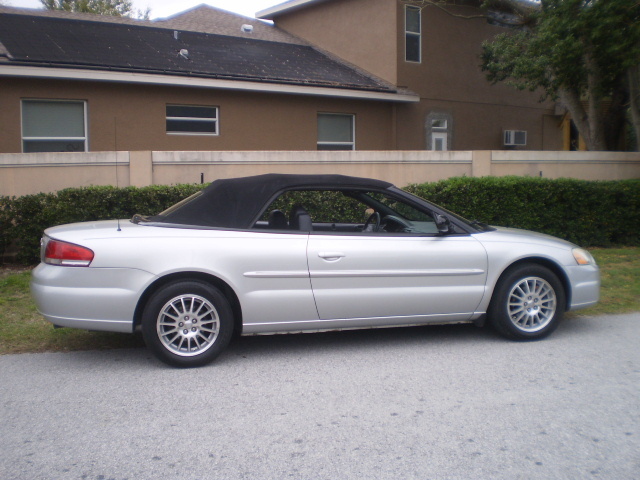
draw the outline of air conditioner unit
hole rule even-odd
[[[504,146],[525,146],[527,143],[527,131],[511,130],[504,130]]]

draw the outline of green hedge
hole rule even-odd
[[[37,263],[39,259],[39,243],[43,230],[51,226],[69,223],[131,217],[135,214],[148,215],[156,214],[201,189],[203,185],[179,185],[175,186],[155,186],[140,188],[131,187],[121,188],[106,186],[64,189],[55,193],[28,195],[16,198],[0,197],[0,253],[12,246],[18,246],[17,261],[21,263]]]
[[[640,245],[640,180],[604,181],[587,181],[571,179],[549,179],[534,177],[512,177],[453,178],[434,183],[408,186],[406,190],[436,203],[469,219],[477,219],[485,223],[537,231],[560,237],[582,246]]]
[[[584,246],[640,245],[640,180],[608,181],[590,181],[520,177],[490,177],[476,178],[458,177],[434,183],[407,186],[406,190],[431,201],[470,219],[476,219],[489,224],[528,229],[550,234]],[[0,197],[0,252],[4,252],[12,245],[18,247],[17,260],[22,263],[36,263],[39,257],[39,240],[44,229],[59,224],[117,218],[129,218],[134,214],[153,215],[202,188],[201,184],[136,188],[94,187],[65,189],[56,193],[29,195],[17,198]]]

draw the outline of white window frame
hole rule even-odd
[[[418,7],[410,5],[405,5],[404,17],[405,23],[405,61],[411,63],[421,63],[422,59],[422,10]],[[413,37],[418,39],[418,60],[408,59],[408,43],[407,41],[408,37]],[[408,24],[407,19],[409,11],[416,11],[418,15],[419,32],[410,31],[408,28]]]
[[[83,148],[82,152],[88,152],[88,130],[87,101],[83,100],[67,99],[52,99],[30,98],[21,99],[21,148],[23,153],[25,153],[25,142],[35,142],[58,141],[83,142]],[[63,137],[47,137],[25,136],[24,131],[24,105],[31,102],[32,103],[66,103],[83,104],[83,126],[84,136],[80,137],[65,136]]]
[[[220,136],[220,109],[218,106],[208,105],[195,105],[173,104],[167,104],[165,110],[166,117],[165,124],[166,135],[195,136]],[[186,121],[208,123],[212,123],[215,128],[215,132],[190,132],[186,131],[182,132],[178,131],[171,131],[167,130],[166,123],[168,121]],[[191,108],[196,107],[211,108],[215,109],[215,117],[197,117],[175,116],[169,116],[167,111],[168,107],[182,107]]]
[[[431,138],[431,151],[448,151],[448,135],[446,131],[444,132],[436,131],[432,131]],[[438,144],[438,141],[442,141],[442,148],[437,148]]]
[[[447,151],[451,150],[452,146],[453,116],[449,113],[436,111],[429,114],[426,119],[426,148],[430,151]],[[438,140],[442,140],[443,150],[436,150]],[[439,122],[439,126],[435,124]]]
[[[350,117],[351,121],[351,136],[352,140],[351,142],[329,141],[323,141],[317,140],[317,150],[330,151],[351,151],[355,150],[356,140],[355,118],[354,114],[333,113],[323,112],[319,112],[317,116],[318,120],[322,116],[346,117]],[[332,146],[349,147],[347,148],[341,148],[337,150],[329,149],[325,149],[319,148],[322,146]]]

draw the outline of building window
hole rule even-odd
[[[441,113],[433,113],[428,115],[426,125],[427,149],[433,151],[447,151],[451,149],[451,133],[453,120],[451,114]]]
[[[218,107],[210,106],[195,106],[173,105],[166,105],[166,133],[171,134],[194,135],[219,135],[219,122]]]
[[[51,152],[87,152],[86,117],[86,101],[49,100],[22,100],[22,140],[24,153]]]
[[[407,62],[421,62],[421,9],[417,7],[406,5],[405,8],[405,58]]]
[[[318,135],[317,150],[355,150],[355,140],[354,131],[355,119],[354,115],[318,113]]]
[[[432,141],[431,150],[436,151],[446,151],[449,149],[447,148],[448,130],[447,125],[448,123],[446,119],[433,119],[431,122],[431,127],[432,131],[431,133]]]
[[[448,151],[447,144],[447,132],[432,132],[432,151]]]

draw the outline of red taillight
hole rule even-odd
[[[77,245],[52,239],[47,242],[44,257],[44,262],[48,264],[66,266],[89,266],[94,257],[93,251],[87,248]]]

